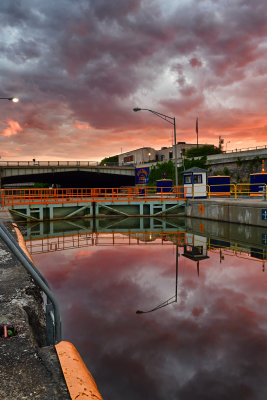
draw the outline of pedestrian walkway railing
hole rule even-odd
[[[259,184],[240,183],[236,184],[204,185],[199,184],[188,187],[180,186],[168,187],[141,186],[113,188],[78,188],[36,189],[2,189],[0,194],[1,206],[29,205],[30,204],[48,204],[82,202],[121,202],[125,201],[129,202],[138,201],[154,201],[185,200],[189,198],[207,197],[210,198],[215,197],[245,198],[255,198],[259,197],[267,199],[267,187],[266,183]]]
[[[17,242],[1,221],[0,223],[0,237],[5,243],[10,250],[15,256],[31,276],[35,282],[45,294],[47,298],[46,305],[46,337],[47,345],[53,345],[61,341],[61,323],[58,303],[48,283],[38,270],[33,263],[21,248]]]
[[[108,162],[103,165],[100,162],[94,161],[42,161],[35,160],[29,161],[4,161],[0,160],[0,167],[59,167],[57,166],[64,167],[95,167],[99,166],[104,167],[109,167],[118,166],[118,163],[108,163]]]
[[[184,186],[172,187],[166,187],[162,188],[145,186],[141,187],[133,186],[135,187],[107,188],[87,188],[53,189],[3,189],[1,192],[2,206],[11,206],[15,205],[63,203],[78,202],[85,202],[126,201],[130,202],[135,201],[151,201],[155,200],[166,201],[172,199],[183,200],[185,199]]]

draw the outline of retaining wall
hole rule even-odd
[[[194,217],[204,219],[234,223],[250,225],[267,227],[267,201],[262,199],[253,200],[251,199],[242,200],[238,199],[191,199],[187,201],[186,212],[186,217]]]

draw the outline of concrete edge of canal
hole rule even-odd
[[[252,199],[236,199],[218,198],[214,199],[200,198],[187,200],[185,216],[188,217],[225,222],[265,227],[267,226],[267,200],[262,198]]]
[[[0,240],[0,303],[1,307],[0,322],[0,398],[6,400],[22,399],[64,400],[77,398],[81,399],[86,398],[102,399],[94,380],[74,346],[70,343],[63,341],[54,346],[47,346],[45,334],[45,318],[44,303],[41,291],[28,273],[2,240]],[[0,220],[17,240],[12,218],[8,211],[1,209],[0,214]],[[20,240],[24,252],[27,247]]]

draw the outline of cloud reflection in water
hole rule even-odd
[[[210,258],[200,262],[200,278],[196,272],[196,262],[179,256],[178,302],[148,314],[136,315],[136,309],[149,310],[175,294],[175,247],[147,246],[128,247],[95,247],[88,250],[72,250],[35,257],[36,263],[51,283],[61,304],[64,339],[73,342],[80,352],[93,375],[104,399],[149,399],[154,400],[177,399],[181,400],[202,399],[209,400],[242,399],[265,400],[267,396],[266,378],[267,370],[267,319],[266,315],[267,295],[267,283],[266,274],[262,273],[260,263],[228,256],[220,265],[218,254],[210,253]]]

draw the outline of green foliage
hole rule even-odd
[[[223,175],[230,176],[230,172],[228,168],[229,167],[224,167],[223,170],[218,171],[214,174],[217,176],[218,175]]]
[[[209,165],[207,163],[207,156],[204,156],[198,159],[191,159],[185,158],[184,160],[184,164],[185,170],[195,167],[203,168],[204,169],[208,169],[209,167]]]
[[[152,186],[156,186],[156,181],[164,178],[168,179],[172,179],[174,183],[175,181],[175,171],[173,162],[170,160],[171,161],[160,163],[158,163],[150,168],[149,179],[149,185]],[[164,173],[166,174],[164,177]]]
[[[171,160],[167,162],[158,163],[150,168],[149,179],[148,186],[156,186],[156,181],[164,178],[168,179],[172,179],[172,180],[175,185],[175,173],[174,164]],[[207,157],[205,156],[198,160],[190,159],[184,159],[184,167],[178,167],[178,184],[181,185],[183,184],[183,179],[182,172],[193,167],[197,167],[205,169],[208,169],[207,161]],[[164,177],[164,173],[166,174]]]
[[[47,188],[49,187],[49,183],[47,183],[35,182],[34,184],[34,188]]]
[[[261,164],[261,160],[260,160],[259,156],[257,156],[253,158],[249,163],[249,167],[251,172],[256,171]]]
[[[189,149],[185,152],[186,157],[190,158],[195,157],[208,156],[206,155],[218,154],[222,153],[222,150],[213,145],[202,145],[204,146],[194,147],[193,147]]]
[[[238,156],[236,163],[237,166],[240,167],[241,167],[242,163],[243,165],[243,160],[239,157]]]
[[[107,157],[102,160],[101,159],[100,165],[102,165],[112,163],[118,163],[118,155],[113,156]]]

